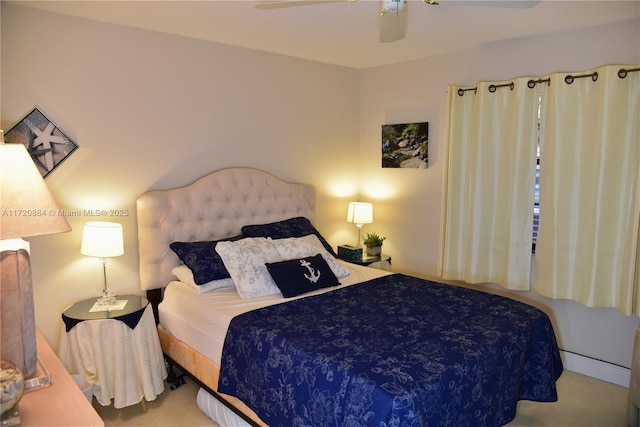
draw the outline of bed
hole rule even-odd
[[[316,196],[313,186],[282,181],[266,172],[250,168],[228,168],[211,173],[184,187],[146,193],[137,200],[137,211],[141,285],[154,305],[161,345],[167,359],[183,368],[203,386],[198,395],[198,406],[221,425],[395,425],[399,426],[438,425],[504,425],[514,417],[518,400],[557,401],[556,382],[563,369],[551,322],[541,310],[500,296],[338,261],[333,250],[315,226]]]

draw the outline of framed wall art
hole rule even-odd
[[[75,151],[78,147],[75,143],[42,112],[36,107],[16,124],[5,133],[5,142],[23,144],[26,148],[41,174],[43,178],[50,173]]]
[[[428,166],[428,130],[429,126],[428,122],[419,122],[415,123],[382,125],[382,140],[381,144],[382,152],[382,168],[413,168],[426,169]]]

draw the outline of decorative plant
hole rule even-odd
[[[363,240],[364,245],[369,248],[382,246],[383,242],[386,238],[379,235],[378,233],[374,232],[367,232],[367,233]]]

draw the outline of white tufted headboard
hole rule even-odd
[[[299,216],[303,216],[315,223],[316,192],[312,186],[285,182],[264,171],[250,168],[229,168],[213,172],[184,187],[166,190],[149,191],[137,199],[137,214],[141,289],[148,290],[164,288],[174,277],[170,270],[181,262],[169,246],[173,241],[184,241],[215,240],[238,235],[243,225],[268,223]]]

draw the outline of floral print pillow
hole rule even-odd
[[[265,264],[280,261],[281,257],[277,249],[271,241],[263,237],[251,237],[235,241],[222,241],[217,243],[216,250],[223,262],[233,281],[240,296],[245,299],[280,293],[279,289],[269,273]]]
[[[241,230],[243,235],[251,237],[269,237],[273,239],[289,238],[294,237],[301,237],[312,234],[317,236],[327,251],[335,257],[336,253],[317,229],[313,226],[308,218],[302,217],[297,217],[266,224],[245,225]]]

